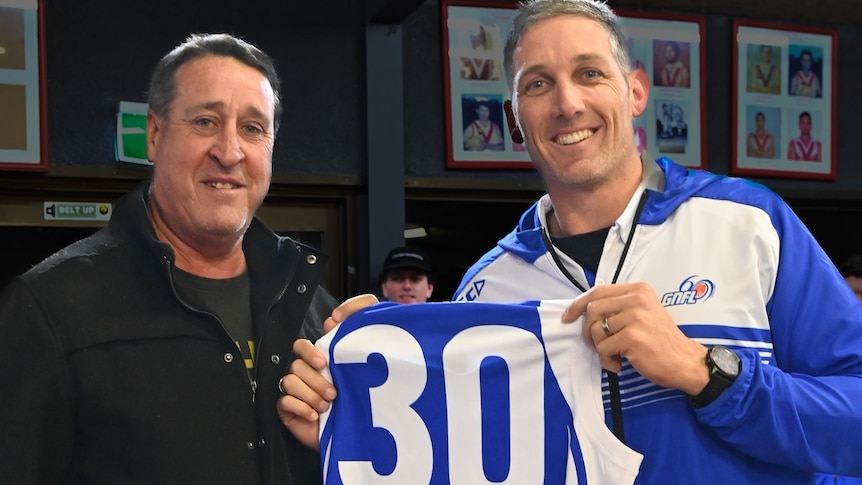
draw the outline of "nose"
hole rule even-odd
[[[554,91],[555,96],[555,100],[553,112],[554,117],[571,118],[585,110],[582,88],[572,81],[563,81],[556,84]]]
[[[245,156],[241,143],[241,139],[237,130],[233,124],[227,123],[217,136],[210,152],[213,159],[220,165],[224,167],[229,167],[237,164],[243,160]]]

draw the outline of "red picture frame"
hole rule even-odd
[[[733,112],[731,173],[737,175],[824,180],[836,179],[837,154],[837,31],[833,29],[781,24],[770,22],[735,19],[733,23]]]
[[[3,107],[4,115],[0,122],[0,170],[33,171],[48,171],[47,109],[46,96],[47,90],[45,70],[45,29],[44,0],[17,0],[12,3],[0,0],[0,48],[4,54],[0,58],[0,103]]]
[[[511,21],[517,13],[518,2],[498,2],[478,0],[441,0],[444,90],[447,168],[533,169],[532,164],[524,146],[513,142],[508,132],[502,106],[510,93],[503,72],[503,46],[511,28]],[[683,165],[693,168],[706,168],[705,61],[705,17],[695,15],[673,15],[623,10],[617,10],[624,28],[634,47],[650,45],[640,58],[654,84],[647,109],[635,122],[635,141],[652,156],[666,155]],[[661,84],[661,78],[652,75],[667,65],[663,52],[668,44],[681,46],[686,72],[684,85],[673,86]],[[661,117],[665,110],[671,118],[670,123]]]
[[[705,85],[706,76],[705,17],[697,15],[658,13],[615,9],[626,35],[633,68],[645,69],[650,82],[649,102],[644,113],[635,119],[635,141],[639,149],[652,157],[665,156],[686,167],[706,170],[707,164]]]
[[[503,48],[518,6],[516,1],[507,2],[474,0],[441,0],[444,94],[447,168],[532,169],[532,164],[524,146],[513,142],[507,129],[503,103],[510,96],[503,69]]]

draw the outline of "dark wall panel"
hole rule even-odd
[[[364,9],[361,2],[342,0],[322,2],[281,2],[250,0],[244,2],[156,0],[134,3],[113,0],[46,1],[46,15],[50,166],[130,166],[114,161],[115,114],[120,100],[145,102],[150,71],[159,58],[193,32],[231,32],[262,48],[274,58],[283,81],[284,116],[274,152],[276,173],[364,174]]]
[[[347,175],[351,180],[363,180],[366,173],[365,2],[354,0],[318,2],[278,2],[251,0],[245,2],[156,0],[133,4],[114,0],[46,1],[50,167],[129,167],[114,161],[114,118],[119,100],[144,101],[150,70],[159,57],[193,31],[228,31],[248,39],[274,56],[284,81],[285,116],[275,147],[275,171],[281,174]],[[405,20],[399,32],[403,36],[405,169],[407,177],[523,185],[535,189],[539,177],[530,170],[490,171],[445,169],[445,151],[440,8],[439,0],[425,0]],[[853,110],[862,100],[855,81],[862,75],[862,67],[855,60],[862,57],[858,28],[862,18],[854,2],[837,2],[832,9],[818,9],[820,17],[795,15],[794,7],[776,0],[764,0],[775,8],[748,12],[745,1],[734,4],[738,15],[770,20],[763,12],[780,11],[802,23],[838,29],[838,179],[834,182],[789,180],[771,178],[757,179],[781,193],[814,197],[860,197],[862,165],[857,162],[859,121]],[[708,168],[719,173],[729,172],[731,95],[730,83],[732,14],[718,13],[703,1],[657,0],[650,2],[620,0],[612,6],[706,15],[707,117]],[[393,126],[392,137],[402,136],[399,128]]]
[[[525,182],[534,186],[540,183],[538,175],[533,170],[484,170],[446,169],[445,123],[443,75],[441,12],[439,0],[428,0],[403,23],[404,38],[405,98],[405,171],[408,176],[421,177],[432,177],[445,179],[476,178],[486,181]]]

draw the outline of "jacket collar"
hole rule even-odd
[[[278,236],[255,216],[243,237],[243,248],[249,273],[252,281],[253,291],[259,291],[264,295],[272,295],[282,292],[294,271],[302,248],[310,256],[323,260],[320,253],[289,238]],[[122,197],[115,208],[109,224],[110,230],[114,231],[123,243],[138,248],[138,252],[148,252],[158,259],[174,265],[174,252],[171,246],[157,238],[149,213],[149,193],[151,181],[142,182],[131,192]]]
[[[643,168],[643,173],[641,182],[622,213],[617,219],[611,231],[624,243],[626,238],[629,233],[635,217],[640,199],[644,190],[649,191],[651,197],[664,192],[668,183],[667,176],[672,174],[675,183],[679,184],[683,182],[686,177],[686,169],[663,157],[654,161],[645,151],[641,157]],[[545,194],[522,215],[518,225],[514,231],[502,239],[498,243],[503,249],[517,253],[525,260],[532,261],[545,252],[547,249],[541,236],[543,228],[547,226],[546,214],[551,210],[552,204],[549,196]]]

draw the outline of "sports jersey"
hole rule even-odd
[[[811,138],[804,140],[800,137],[796,137],[791,140],[791,149],[795,155],[791,159],[806,161],[821,161],[821,142]]]
[[[777,66],[773,64],[761,64],[757,63],[751,72],[750,76],[748,89],[753,92],[772,93],[776,94],[780,92],[781,74]]]
[[[320,443],[325,484],[468,484],[499,483],[516,485],[547,484],[632,484],[642,457],[617,440],[603,423],[599,359],[581,337],[582,322],[563,324],[560,317],[570,300],[513,304],[471,303],[430,303],[403,305],[384,302],[352,315],[315,344],[328,358],[327,376],[339,391],[328,412],[321,414]]]
[[[794,84],[796,88],[796,92],[792,94],[797,96],[812,97],[819,97],[821,91],[819,78],[815,73],[810,71],[807,74],[801,70],[794,75]]]
[[[830,260],[800,220],[778,196],[753,182],[685,168],[664,157],[654,162],[645,155],[641,185],[608,232],[596,272],[591,274],[558,250],[560,262],[582,287],[614,282],[647,282],[684,334],[708,347],[720,343],[733,348],[743,361],[740,377],[711,404],[696,410],[682,391],[658,386],[644,378],[624,359],[619,378],[626,445],[644,455],[636,484],[724,483],[769,485],[812,484],[815,471],[862,476],[862,351],[862,307]],[[544,196],[522,216],[517,227],[467,272],[454,298],[467,301],[517,302],[523,300],[573,298],[582,292],[563,273],[545,244],[546,215],[551,208],[550,197]],[[605,398],[606,422],[610,423],[609,398]]]

